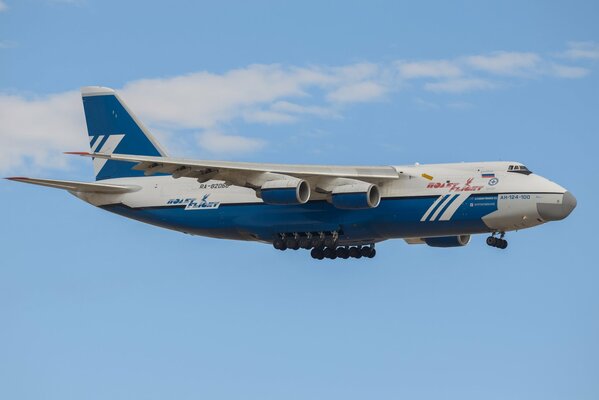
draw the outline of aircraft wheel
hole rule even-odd
[[[311,250],[311,254],[312,258],[319,260],[322,260],[324,257],[323,250],[320,248],[315,248]]]
[[[324,257],[331,259],[336,259],[337,257],[336,250],[330,247],[326,247],[323,251],[324,255]]]
[[[353,258],[361,258],[362,254],[361,253],[360,248],[354,246],[349,249],[349,256]]]
[[[506,249],[508,245],[508,244],[507,240],[501,239],[500,240],[498,247],[501,249]]]
[[[287,247],[284,240],[282,238],[278,238],[273,241],[273,247],[278,250],[285,250]]]
[[[376,255],[376,250],[375,248],[371,248],[369,253],[367,257],[370,258],[374,258]]]
[[[371,252],[373,249],[371,247],[365,246],[361,248],[361,255],[364,257],[369,257]]]
[[[313,246],[311,246],[311,240],[306,237],[301,237],[299,240],[299,246],[304,249],[309,249]]]
[[[286,239],[286,244],[287,248],[294,250],[298,250],[299,249],[299,245],[298,241],[294,238],[292,237],[290,237]]]
[[[320,237],[316,236],[317,237],[313,237],[310,242],[311,242],[311,246],[314,248],[321,247],[324,245],[321,240]]]
[[[343,247],[338,247],[336,250],[337,256],[340,258],[344,259],[348,259],[349,257],[349,251],[347,248]]]
[[[497,245],[497,241],[498,239],[492,236],[489,236],[486,240],[487,245],[494,247]]]

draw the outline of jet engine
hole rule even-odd
[[[381,198],[379,189],[376,185],[364,182],[359,182],[359,183],[336,186],[332,189],[330,201],[336,208],[353,210],[356,209],[363,209],[374,208],[379,205]]]
[[[460,247],[464,246],[468,244],[470,240],[470,235],[459,235],[457,236],[448,236],[444,237],[424,238],[423,240],[428,246],[445,248],[450,247]]]
[[[260,195],[263,201],[268,204],[279,205],[289,205],[304,204],[309,200],[311,191],[308,183],[304,180],[295,178],[279,180],[271,180],[264,183],[260,189]]]

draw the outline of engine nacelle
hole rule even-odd
[[[432,238],[423,238],[424,241],[428,246],[445,248],[450,247],[460,247],[465,246],[469,243],[470,239],[470,235],[459,235],[457,236],[438,237]]]
[[[379,189],[376,185],[367,183],[357,183],[355,184],[341,185],[333,188],[331,195],[331,202],[336,208],[343,209],[348,209],[352,210],[357,209],[363,209],[374,208],[379,205],[381,198]]]
[[[310,186],[305,180],[299,179],[289,179],[287,180],[273,180],[265,182],[261,187],[260,191],[260,195],[263,201],[268,204],[279,205],[293,205],[306,203],[310,197]]]

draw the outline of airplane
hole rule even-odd
[[[90,148],[90,152],[67,152],[93,159],[96,182],[88,182],[12,177],[5,179],[66,190],[80,199],[100,208],[135,220],[192,235],[267,243],[279,250],[308,249],[313,259],[373,258],[376,254],[375,244],[390,239],[403,239],[410,244],[425,244],[432,247],[464,247],[474,234],[489,234],[485,243],[500,250],[507,247],[506,233],[566,218],[577,205],[576,198],[563,187],[531,171],[520,162],[476,162],[422,165],[376,166],[300,165],[198,160],[170,157],[114,90],[106,87],[90,86],[81,89]]]

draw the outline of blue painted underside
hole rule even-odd
[[[313,201],[300,205],[269,205],[262,203],[231,205],[221,204],[219,208],[202,210],[186,210],[184,206],[169,206],[138,208],[131,208],[121,204],[102,206],[106,210],[147,223],[192,234],[222,238],[245,240],[259,239],[269,241],[279,232],[300,232],[341,231],[340,239],[341,243],[361,243],[374,242],[392,238],[439,236],[489,232],[488,228],[480,218],[497,210],[497,195],[471,195],[457,210],[450,221],[419,221],[438,196],[388,198],[382,199],[378,207],[364,210],[341,210],[324,201]]]

